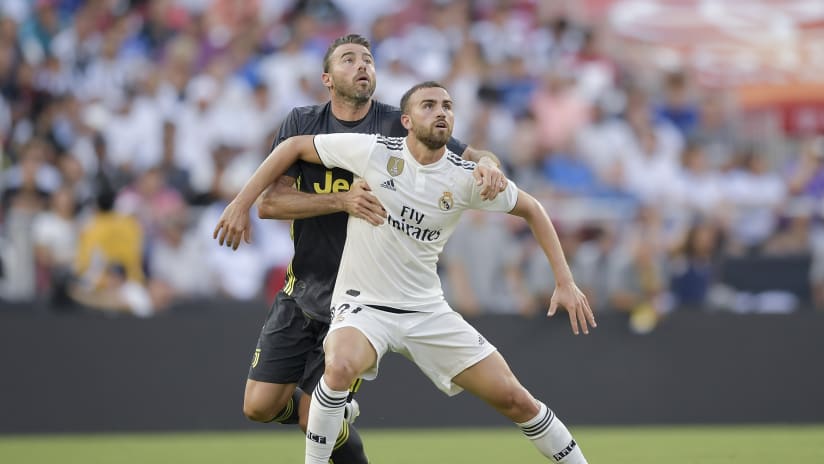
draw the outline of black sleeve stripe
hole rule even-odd
[[[389,137],[378,135],[377,142],[382,144],[388,148],[392,150],[398,150],[402,149],[403,143],[403,137]]]
[[[456,166],[471,171],[475,169],[476,163],[471,161],[465,160],[457,155],[451,152],[447,152],[446,156],[449,161]]]

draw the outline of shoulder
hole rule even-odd
[[[453,193],[461,192],[460,196],[467,195],[466,201],[469,201],[476,183],[473,174],[476,164],[475,162],[465,160],[458,155],[448,150],[447,150],[444,156],[446,160],[446,168],[444,173],[454,184],[457,190]]]
[[[387,115],[400,117],[401,112],[399,108],[395,106],[386,104],[375,100],[373,108],[378,113],[382,115]]]
[[[311,105],[298,107],[294,107],[286,118],[298,122],[314,121],[323,116],[328,103],[321,105]]]
[[[476,166],[475,162],[463,159],[462,157],[447,149],[445,155],[447,160],[454,169],[465,172],[471,176],[472,172],[475,170]]]
[[[401,121],[401,112],[399,108],[376,101],[375,100],[372,109],[372,116],[376,119],[378,130],[382,134],[390,136],[401,137],[405,136],[407,132]]]
[[[404,137],[390,137],[381,135],[377,135],[376,142],[381,145],[392,151],[402,151]]]

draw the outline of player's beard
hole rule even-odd
[[[376,87],[375,81],[370,79],[369,83],[365,88],[357,81],[347,83],[333,78],[334,92],[340,98],[352,104],[357,107],[365,104],[369,102],[373,95]]]
[[[433,125],[428,127],[426,126],[418,125],[413,123],[413,129],[415,133],[415,138],[431,150],[436,150],[441,148],[447,144],[451,137],[451,128],[447,128],[447,130],[440,130]]]

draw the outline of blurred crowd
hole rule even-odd
[[[2,210],[0,214],[0,300],[47,302],[55,308],[73,303],[148,316],[184,300],[218,298],[249,300],[272,297],[281,286],[292,251],[288,222],[254,220],[253,243],[233,252],[210,238],[222,209],[267,154],[280,123],[292,107],[325,102],[329,96],[320,79],[322,56],[331,40],[348,32],[360,32],[372,41],[378,76],[376,99],[397,105],[403,92],[422,79],[444,82],[456,103],[456,139],[496,153],[515,184],[539,197],[553,218],[578,281],[597,311],[624,311],[642,331],[670,311],[697,308],[785,312],[809,303],[824,306],[824,235],[819,231],[824,193],[824,142],[813,134],[793,137],[749,123],[729,89],[703,86],[688,69],[656,69],[629,62],[603,22],[587,23],[537,1],[351,0],[4,0],[0,9],[0,130]],[[523,222],[509,216],[468,213],[440,261],[448,299],[465,315],[492,312],[535,314],[545,308],[553,287],[551,270]],[[802,269],[806,294],[783,289],[777,274],[775,288],[755,294],[735,287],[724,279],[725,262],[744,259],[787,261]]]

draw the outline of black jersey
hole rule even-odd
[[[287,270],[287,275],[283,291],[296,299],[302,310],[313,318],[329,322],[331,297],[345,241],[348,214],[341,212],[309,218],[292,220],[292,236],[294,243],[294,256]],[[338,120],[331,112],[331,103],[294,108],[284,121],[273,146],[292,136],[337,133],[359,133],[378,134],[391,137],[405,137],[407,132],[400,122],[401,111],[396,107],[373,101],[371,108],[363,119],[351,122]],[[350,172],[337,168],[329,169],[321,165],[299,161],[288,169],[286,175],[297,179],[297,188],[302,192],[323,194],[349,190],[353,177]],[[452,138],[448,149],[461,155],[467,146]]]

